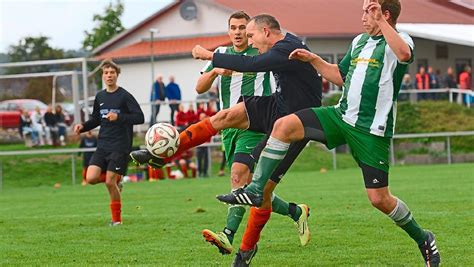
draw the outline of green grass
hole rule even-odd
[[[224,225],[227,207],[214,200],[214,195],[228,191],[229,183],[228,178],[218,178],[132,183],[126,184],[123,195],[123,226],[111,228],[107,226],[110,216],[108,208],[108,195],[103,185],[85,187],[65,185],[55,190],[50,184],[36,187],[8,186],[0,194],[0,265],[142,265],[165,266],[230,266],[234,256],[221,256],[216,249],[203,241],[200,233],[203,228],[221,230]],[[402,266],[422,266],[421,257],[415,243],[400,229],[368,203],[359,168],[349,168],[344,170],[321,172],[305,172],[293,171],[288,174],[277,189],[279,195],[291,201],[307,203],[312,209],[310,220],[312,239],[307,247],[301,248],[296,232],[290,219],[274,214],[262,234],[259,251],[253,262],[254,266],[381,266],[385,265]],[[391,170],[391,191],[408,204],[418,222],[435,233],[444,266],[470,266],[474,261],[472,242],[472,233],[474,206],[473,196],[474,164],[396,167]],[[237,249],[244,228],[242,223],[233,246]]]

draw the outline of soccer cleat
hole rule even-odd
[[[235,190],[228,194],[223,195],[219,195],[216,197],[219,201],[224,202],[228,204],[235,205],[246,205],[251,206],[260,207],[263,201],[263,197],[257,194],[252,193],[245,190],[245,188],[240,188]]]
[[[154,168],[160,168],[164,166],[165,164],[164,160],[160,158],[158,158],[152,155],[148,150],[144,149],[145,150],[139,150],[133,151],[129,154],[132,160],[136,165],[147,164]]]
[[[420,251],[425,262],[425,266],[428,267],[438,267],[440,263],[440,256],[436,243],[434,234],[430,231],[426,231],[427,233],[427,239],[420,245],[419,246]]]
[[[230,242],[224,232],[215,233],[210,230],[206,229],[205,228],[202,232],[203,236],[205,240],[218,248],[220,253],[224,255],[233,253],[232,252],[233,248]]]
[[[253,258],[257,252],[259,246],[255,245],[254,249],[252,249],[247,251],[243,251],[239,249],[238,253],[236,255],[232,264],[232,267],[245,267],[250,266],[250,264]]]
[[[301,208],[302,212],[300,216],[296,222],[295,221],[295,225],[298,231],[301,245],[306,246],[310,240],[310,231],[308,225],[308,219],[310,215],[310,211],[309,207],[305,204],[300,204],[299,207]]]
[[[112,227],[118,226],[122,225],[122,222],[120,221],[116,221],[118,222],[111,221],[113,222],[110,222],[109,226]]]

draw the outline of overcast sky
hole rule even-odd
[[[49,43],[53,48],[70,49],[81,49],[81,43],[85,36],[84,31],[91,31],[94,26],[93,19],[93,15],[102,13],[111,1],[116,2],[115,0],[0,0],[0,53],[7,53],[9,45],[16,45],[21,38],[28,36],[37,36],[41,35],[50,37]],[[129,29],[141,21],[173,1],[171,0],[123,0],[125,9],[121,19],[125,28]]]

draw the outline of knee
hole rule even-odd
[[[107,188],[111,188],[116,186],[116,182],[115,179],[107,179],[105,183],[105,184]]]
[[[382,194],[374,194],[369,196],[369,200],[371,203],[371,205],[379,210],[384,211],[386,210],[390,203],[390,199],[389,196]]]
[[[281,141],[286,142],[291,142],[294,133],[295,128],[291,120],[287,117],[285,117],[278,119],[274,124],[273,129],[271,135]]]
[[[232,188],[234,189],[239,188],[247,184],[247,174],[240,170],[231,170],[231,180]]]

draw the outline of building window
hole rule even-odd
[[[448,45],[444,44],[437,44],[435,48],[436,58],[439,59],[447,59],[448,57]]]

